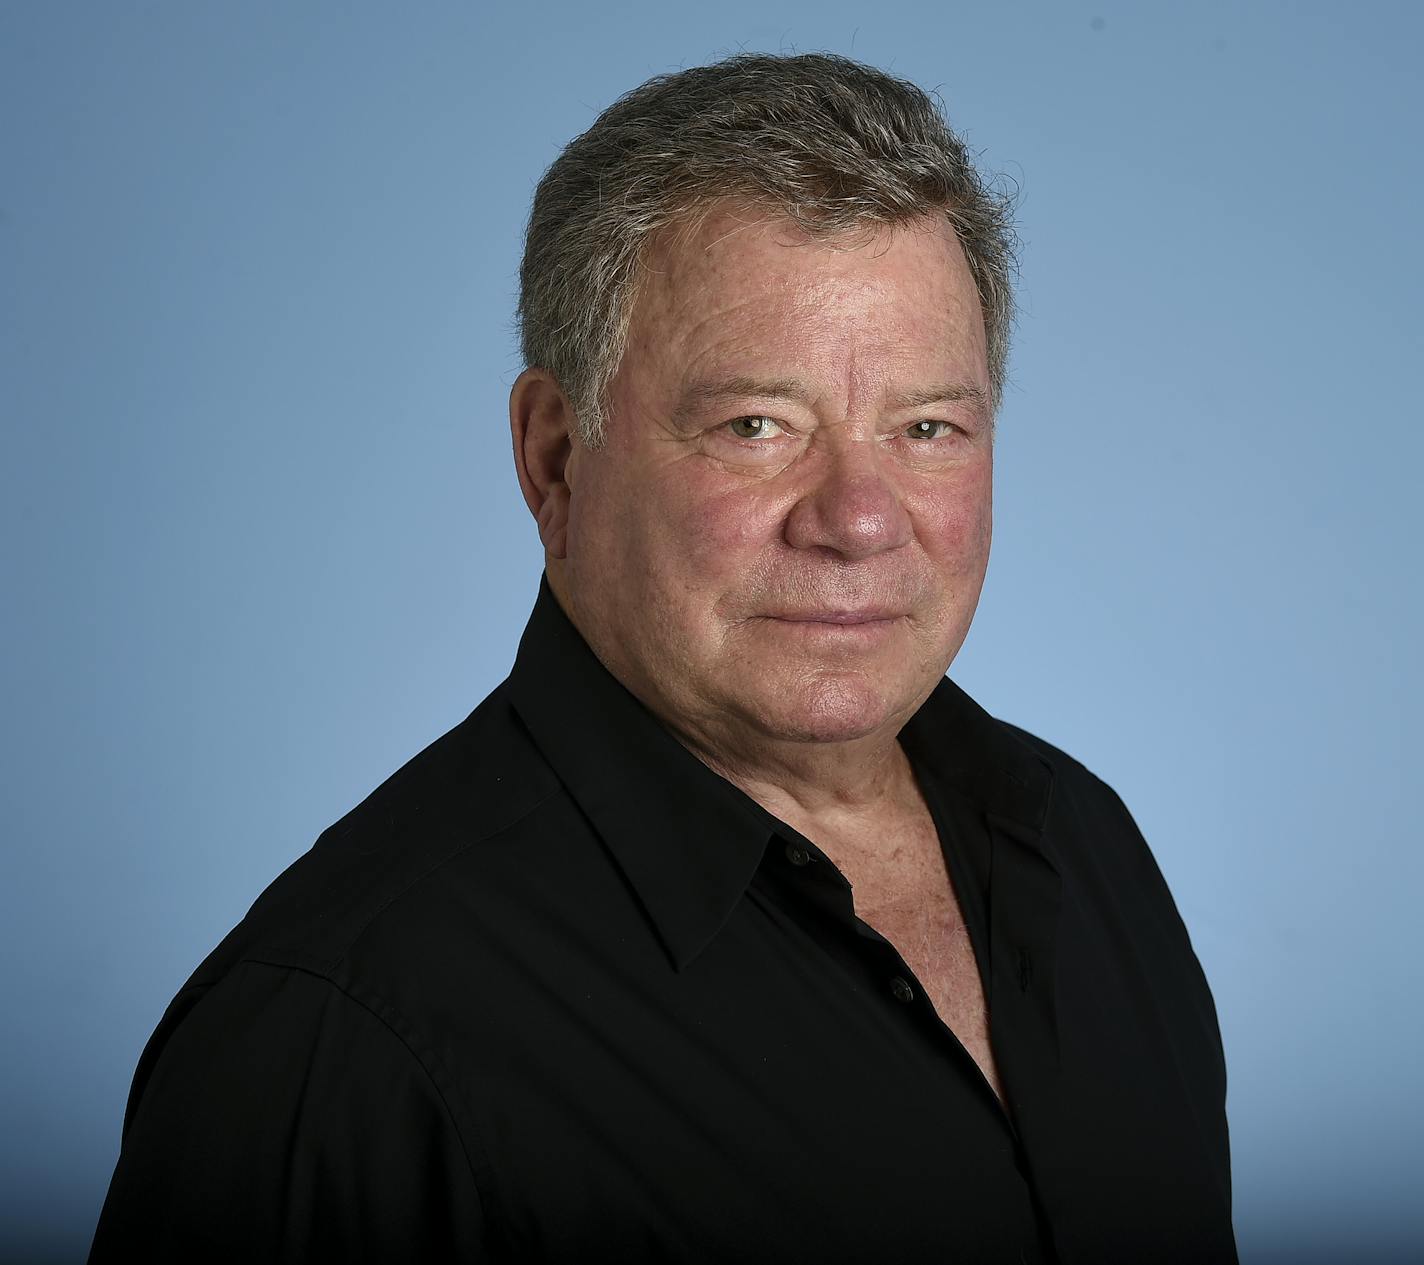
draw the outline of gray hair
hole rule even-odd
[[[943,214],[953,227],[977,287],[986,330],[992,408],[1001,398],[1012,322],[1016,239],[1011,224],[1012,200],[979,175],[962,140],[948,127],[938,100],[911,83],[839,55],[817,53],[786,56],[741,53],[714,64],[653,77],[609,106],[588,130],[569,143],[541,179],[534,195],[520,274],[519,321],[524,362],[552,372],[576,412],[579,438],[592,449],[605,441],[606,390],[621,364],[646,249],[661,229],[697,222],[720,203],[743,200],[775,210],[818,239]]]

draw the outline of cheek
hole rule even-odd
[[[958,571],[970,573],[983,567],[987,560],[992,534],[992,480],[988,466],[966,472],[947,486],[943,483],[928,488],[915,498],[912,510],[921,544],[931,558]]]
[[[586,463],[569,506],[569,553],[590,592],[602,597],[613,592],[636,592],[645,586],[652,573],[650,561],[659,545],[656,512],[650,512],[648,480],[634,469],[631,462],[623,462],[620,455]]]
[[[743,574],[775,529],[779,509],[752,488],[728,488],[705,463],[690,462],[670,474],[659,500],[660,532],[665,543],[676,550],[686,576],[714,578]]]

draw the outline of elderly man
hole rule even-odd
[[[515,467],[545,550],[546,576],[509,680],[328,832],[262,898],[178,995],[142,1058],[92,1259],[867,1262],[1234,1261],[1222,1051],[1209,990],[1149,849],[1114,792],[1063,752],[986,714],[944,676],[971,624],[989,554],[993,429],[1011,320],[1006,209],[982,183],[930,100],[913,86],[834,56],[742,57],[650,81],[618,102],[560,155],[535,196],[521,281],[525,369],[510,394]]]

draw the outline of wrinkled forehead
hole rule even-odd
[[[982,313],[975,284],[953,228],[942,214],[893,224],[861,224],[832,234],[807,229],[780,211],[750,204],[723,204],[667,228],[650,242],[642,263],[623,356],[666,372],[727,350],[738,359],[777,349],[794,358],[797,347],[813,346],[828,353],[837,345],[869,347],[882,342],[930,356],[937,350],[973,360],[984,353]]]
[[[908,406],[904,401],[975,400],[986,414],[991,396],[984,325],[977,290],[952,227],[942,218],[827,236],[808,232],[783,216],[731,208],[669,235],[651,251],[619,366],[607,394],[611,415],[641,416],[653,427],[702,416],[714,401],[729,407],[776,398],[818,403],[829,415]]]
[[[958,240],[946,216],[937,213],[891,223],[868,221],[826,230],[798,223],[782,208],[749,200],[724,200],[695,208],[654,232],[641,253],[636,281],[636,299],[697,294],[713,281],[753,281],[761,279],[768,267],[775,268],[779,251],[796,252],[783,257],[786,266],[794,265],[797,255],[822,253],[830,256],[883,251],[900,235],[925,235],[941,239],[949,254],[964,259]]]

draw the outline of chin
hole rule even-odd
[[[881,729],[891,718],[892,710],[883,692],[860,677],[834,676],[784,684],[769,697],[749,701],[750,707],[765,731],[785,740],[804,742],[846,742],[866,737]]]

